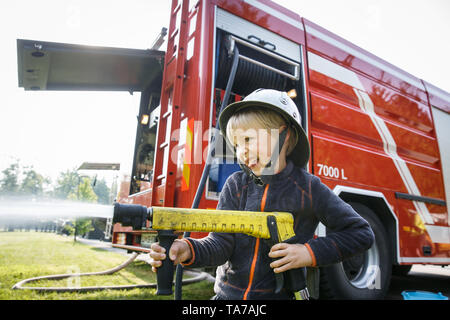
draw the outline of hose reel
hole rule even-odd
[[[231,91],[244,97],[258,88],[266,88],[284,91],[289,87],[292,87],[292,81],[299,81],[300,67],[299,63],[295,62],[280,55],[270,50],[270,46],[260,46],[261,40],[255,44],[252,40],[254,36],[250,35],[248,41],[239,38],[232,35],[223,33],[218,35],[219,49],[218,66],[216,82],[216,88],[225,89],[232,65],[233,61],[234,47],[238,47],[239,57],[239,64]]]

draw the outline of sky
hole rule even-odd
[[[18,159],[22,166],[33,166],[35,170],[55,181],[60,172],[78,167],[84,162],[121,162],[121,175],[131,173],[136,124],[140,93],[132,95],[126,92],[100,92],[26,91],[18,87],[16,39],[26,39],[79,44],[141,49],[149,48],[162,27],[168,27],[170,4],[169,0],[129,0],[125,1],[109,0],[69,0],[65,1],[49,0],[17,0],[13,1],[0,1],[0,172]],[[280,0],[274,1],[287,8],[412,74],[450,92],[450,40],[450,0]],[[104,173],[105,178],[109,179],[113,173]]]

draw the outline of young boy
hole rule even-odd
[[[292,299],[292,294],[283,290],[275,295],[275,274],[291,269],[308,266],[323,266],[339,262],[346,258],[370,248],[374,240],[374,236],[368,223],[317,178],[303,169],[309,158],[309,145],[307,137],[301,126],[301,119],[296,106],[286,93],[268,89],[258,89],[241,101],[228,105],[221,113],[219,117],[220,128],[227,141],[234,149],[242,170],[234,173],[227,180],[222,190],[217,208],[223,210],[272,211],[291,212],[294,217],[294,228],[297,242],[293,244],[280,243],[270,247],[259,239],[242,234],[211,233],[203,239],[194,239],[188,238],[175,241],[169,251],[169,257],[174,263],[194,267],[218,266],[215,285],[216,299]],[[157,244],[153,244],[150,255],[153,272],[159,266],[167,253]],[[312,238],[319,222],[323,223],[328,229],[325,237]]]

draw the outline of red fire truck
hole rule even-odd
[[[19,85],[26,89],[43,90],[123,90],[141,92],[133,165],[129,181],[123,182],[118,202],[141,204],[146,206],[191,207],[202,173],[211,133],[216,124],[219,105],[241,99],[257,88],[271,88],[288,92],[297,105],[311,143],[311,157],[306,169],[316,175],[340,197],[351,204],[372,226],[376,239],[375,244],[365,253],[335,265],[311,271],[317,281],[311,291],[322,297],[380,299],[386,294],[392,273],[406,273],[413,264],[449,265],[450,261],[449,213],[447,200],[450,195],[450,94],[396,67],[308,20],[268,0],[172,0],[166,51],[90,47],[18,39]],[[213,159],[199,208],[215,208],[222,187],[227,177],[239,168],[235,160],[218,148]],[[133,251],[149,251],[146,233],[116,224],[113,231],[113,245]],[[224,94],[232,72],[237,65],[229,96]],[[320,224],[315,236],[323,236],[328,230]],[[199,238],[205,234],[192,234]]]

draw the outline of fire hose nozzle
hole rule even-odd
[[[120,223],[124,226],[131,226],[133,229],[138,230],[142,229],[146,227],[146,222],[149,217],[149,211],[152,211],[145,206],[134,204],[125,204],[115,203],[114,206],[113,223]]]

